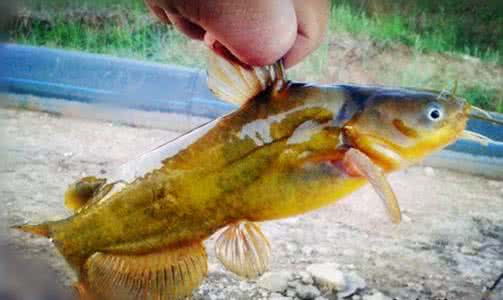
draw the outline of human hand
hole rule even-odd
[[[286,68],[299,62],[312,52],[319,46],[326,30],[329,12],[329,0],[323,0],[190,0],[144,0],[152,13],[165,23],[172,23],[181,31],[192,38],[203,40],[210,48],[214,49],[216,43],[223,45],[232,55],[242,62],[249,65],[260,66],[271,64],[283,57]]]

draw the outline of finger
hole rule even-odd
[[[156,5],[153,1],[149,0],[146,0],[144,1],[149,11],[153,16],[158,18],[162,23],[168,24],[171,22],[170,21],[165,11],[160,6]]]
[[[232,54],[245,63],[251,65],[262,65],[271,64],[285,55],[292,46],[295,40],[297,31],[297,21],[293,4],[291,0],[256,0],[252,1],[244,0],[148,0],[154,2],[170,14],[179,15],[202,28],[229,50]]]
[[[205,31],[203,28],[196,24],[192,22],[186,18],[176,14],[173,14],[166,12],[167,15],[172,24],[175,26],[182,32],[188,36],[193,39],[202,40],[204,37]]]
[[[293,0],[294,5],[297,18],[297,22],[298,26],[296,39],[291,49],[286,54],[284,58],[285,67],[290,67],[296,64],[318,48],[326,32],[329,14],[330,5],[328,0],[312,0],[308,1],[298,0]]]

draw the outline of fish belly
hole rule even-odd
[[[261,183],[255,185],[249,189],[244,193],[243,198],[248,199],[250,210],[250,219],[260,221],[285,218],[304,213],[323,207],[340,199],[358,189],[366,183],[365,179],[348,177],[342,178],[337,178],[329,177],[321,179],[313,180],[303,177],[298,177],[293,180],[287,176],[282,178],[271,175],[263,178]]]

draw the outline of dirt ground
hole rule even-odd
[[[334,205],[301,216],[263,224],[263,230],[270,240],[273,251],[272,271],[300,272],[315,263],[336,263],[343,272],[355,272],[366,281],[366,288],[350,299],[361,299],[362,295],[377,291],[396,299],[479,299],[484,287],[491,284],[503,270],[503,182],[421,166],[417,166],[390,176],[390,181],[398,197],[404,213],[404,221],[399,225],[391,225],[377,196],[367,186]],[[55,273],[56,282],[69,286],[75,277],[49,241],[8,230],[8,226],[28,221],[33,222],[69,216],[63,205],[62,195],[67,185],[82,176],[97,174],[104,176],[116,165],[164,140],[180,133],[156,129],[138,128],[117,124],[54,116],[46,113],[0,109],[0,128],[2,160],[0,167],[0,226],[0,242],[24,259],[30,259],[48,267]],[[195,294],[196,299],[250,299],[280,297],[257,287],[255,281],[244,281],[225,271],[213,255],[214,236],[207,243],[210,267],[209,278]],[[503,287],[499,286],[493,299],[503,299]],[[44,272],[40,277],[51,277]]]

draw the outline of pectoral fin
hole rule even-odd
[[[246,67],[230,59],[226,59],[220,55],[211,52],[209,59],[208,74],[208,87],[217,97],[225,101],[239,105],[241,105],[261,92],[274,84],[274,89],[277,90],[281,89],[285,83],[283,68],[280,61],[273,66],[257,67]]]
[[[89,258],[85,265],[84,285],[98,299],[120,300],[155,299],[184,299],[192,295],[192,290],[200,285],[207,273],[207,257],[202,243],[198,242],[193,244],[165,250],[153,253],[137,255],[123,255],[103,253],[96,253]]]
[[[271,258],[271,250],[269,242],[258,226],[254,223],[246,221],[230,225],[226,229],[219,237],[216,242],[216,254],[221,263],[229,270],[238,275],[247,278],[255,278],[269,269]]]
[[[89,176],[83,178],[68,186],[64,198],[65,206],[74,212],[78,210],[87,204],[98,192],[106,183],[106,179],[98,178],[93,176]]]
[[[351,147],[345,154],[343,160],[346,167],[358,173],[367,179],[386,206],[393,223],[400,223],[401,219],[401,213],[399,205],[395,195],[390,185],[381,169],[373,163],[369,157],[359,150]]]

